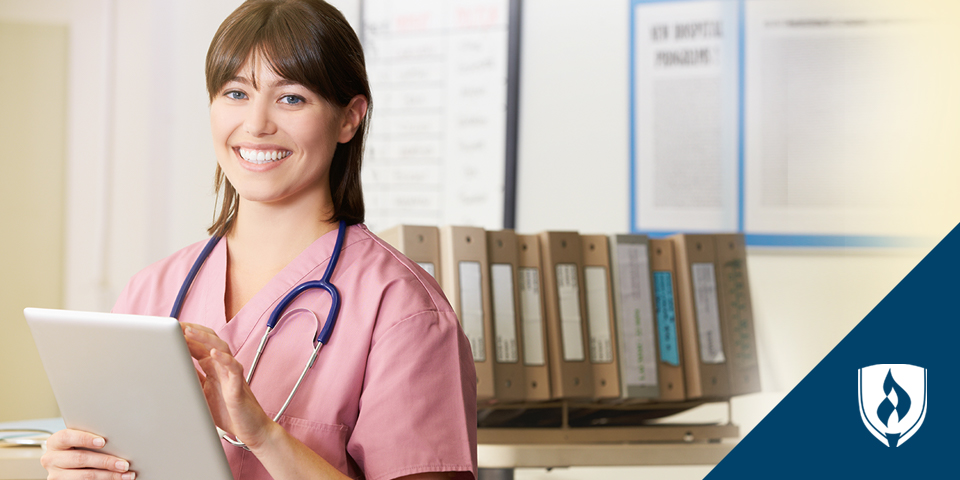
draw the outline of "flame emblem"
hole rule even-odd
[[[927,372],[925,368],[904,364],[882,364],[863,368],[858,371],[860,411],[862,420],[870,433],[887,446],[894,447],[901,445],[916,432],[925,418],[927,403]]]
[[[883,391],[886,396],[879,406],[877,410],[878,417],[886,424],[888,428],[896,428],[901,420],[910,409],[911,402],[908,394],[894,379],[892,375],[892,370],[889,369],[883,384]],[[893,417],[894,411],[898,417]]]

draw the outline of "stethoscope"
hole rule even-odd
[[[340,295],[335,286],[329,281],[337,262],[341,251],[346,228],[345,220],[340,220],[335,245],[328,265],[321,279],[302,283],[293,288],[274,309],[267,322],[267,327],[258,347],[255,357],[246,377],[246,383],[250,383],[270,334],[277,324],[287,306],[297,297],[307,290],[317,288],[325,290],[331,295],[331,305],[326,321],[316,337],[314,351],[285,402],[273,420],[277,422],[292,400],[307,372],[314,364],[322,346],[327,343],[337,319],[340,306]],[[214,236],[209,240],[192,266],[176,297],[170,317],[179,318],[186,294],[203,264],[222,237]],[[229,433],[217,427],[218,432],[223,439],[236,446],[249,450],[245,444],[237,439],[229,438]]]

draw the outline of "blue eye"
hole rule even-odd
[[[286,95],[280,98],[280,102],[292,105],[297,105],[305,102],[304,98],[297,95]]]
[[[242,100],[247,98],[246,94],[242,92],[233,90],[234,91],[229,91],[224,94],[225,97],[235,100]]]

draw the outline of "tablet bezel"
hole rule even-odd
[[[232,475],[179,324],[174,318],[121,314],[28,308],[24,312],[66,426],[102,435],[108,441],[103,451],[128,460],[139,479],[186,479],[233,480]]]

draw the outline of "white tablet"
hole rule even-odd
[[[171,318],[27,308],[24,312],[67,428],[97,433],[108,440],[103,451],[128,460],[138,479],[181,479],[232,480],[232,475],[178,322]]]

